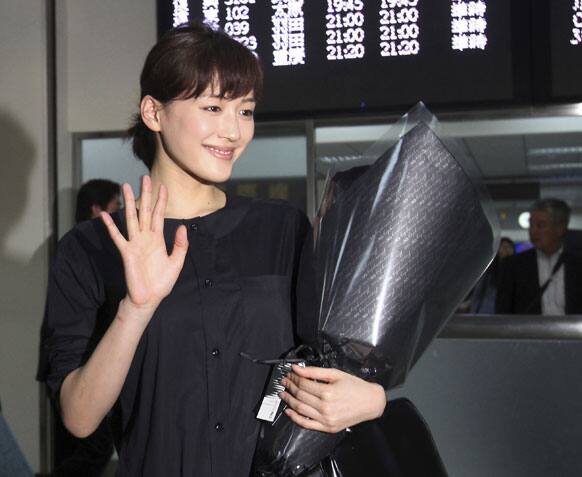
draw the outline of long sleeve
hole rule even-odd
[[[76,229],[63,238],[59,244],[56,257],[49,276],[45,314],[45,337],[42,345],[48,358],[49,366],[47,376],[47,383],[53,393],[57,394],[64,379],[69,373],[83,364],[89,357],[98,342],[96,322],[100,305],[103,300],[103,287],[97,268],[85,250]]]

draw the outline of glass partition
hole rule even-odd
[[[582,341],[561,341],[437,339],[427,350],[410,374],[404,387],[391,393],[390,398],[405,396],[413,402],[427,421],[450,477],[574,477],[582,475],[582,462],[579,445],[582,439],[582,384],[577,363],[582,359]]]
[[[307,173],[306,144],[306,135],[296,133],[283,135],[269,134],[259,134],[248,147],[235,166],[232,177],[225,185],[228,192],[245,196],[287,200],[302,210],[307,211],[306,180]]]
[[[86,138],[80,141],[81,154],[79,171],[78,186],[92,179],[108,179],[120,183],[128,182],[135,192],[140,191],[140,180],[141,176],[148,173],[147,167],[133,156],[131,143],[120,137],[103,137],[101,138]]]
[[[448,120],[446,114],[441,117],[442,131],[458,139],[475,158],[499,210],[503,231],[519,240],[526,237],[518,221],[519,215],[530,202],[542,196],[554,196],[568,201],[574,210],[571,224],[572,228],[582,228],[581,206],[582,198],[582,115],[535,117],[524,117],[492,119],[478,119],[475,114],[465,120]],[[316,127],[316,169],[318,178],[324,177],[329,164],[349,166],[350,161],[357,160],[365,150],[385,133],[393,122],[387,118],[384,124],[354,126],[350,125],[322,126]]]

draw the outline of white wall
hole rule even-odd
[[[44,306],[48,260],[47,241],[51,231],[49,178],[48,171],[47,55],[46,46],[47,17],[45,3],[37,0],[0,0],[0,176],[4,180],[0,192],[0,398],[4,414],[33,469],[39,472],[39,388],[34,378],[37,364],[39,331]],[[138,101],[138,78],[145,55],[156,38],[155,0],[64,0],[57,2],[57,103],[59,199],[64,211],[60,218],[62,233],[71,223],[73,172],[72,132],[123,130]]]
[[[30,464],[37,471],[39,464],[39,388],[35,380],[39,331],[42,318],[48,261],[46,243],[50,225],[47,163],[47,115],[46,20],[45,3],[37,0],[0,0],[0,176],[2,180],[0,191],[0,394],[3,412]]]
[[[127,129],[131,115],[137,111],[139,99],[139,76],[147,53],[157,39],[156,0],[62,0],[57,3],[57,72],[59,107],[58,116],[58,146],[60,213],[59,235],[63,234],[72,224],[75,180],[74,174],[72,133],[81,132],[118,131]]]
[[[139,75],[147,53],[156,40],[156,0],[66,0],[66,50],[67,66],[66,75],[68,116],[67,121],[68,131],[101,131],[122,130],[127,128],[130,115],[137,110],[139,98]]]

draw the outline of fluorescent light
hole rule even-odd
[[[552,156],[573,155],[582,154],[582,146],[571,146],[567,147],[557,147],[535,148],[529,149],[527,152],[527,156]]]
[[[521,213],[518,218],[518,222],[520,226],[524,229],[529,229],[529,226],[530,212],[526,211]]]

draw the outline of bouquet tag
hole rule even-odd
[[[273,422],[277,416],[281,401],[279,394],[286,389],[281,383],[281,380],[288,375],[291,371],[292,364],[284,362],[284,361],[275,365],[272,370],[269,382],[266,389],[259,409],[256,418],[262,420],[269,422]],[[306,363],[299,363],[298,365],[304,367]]]

